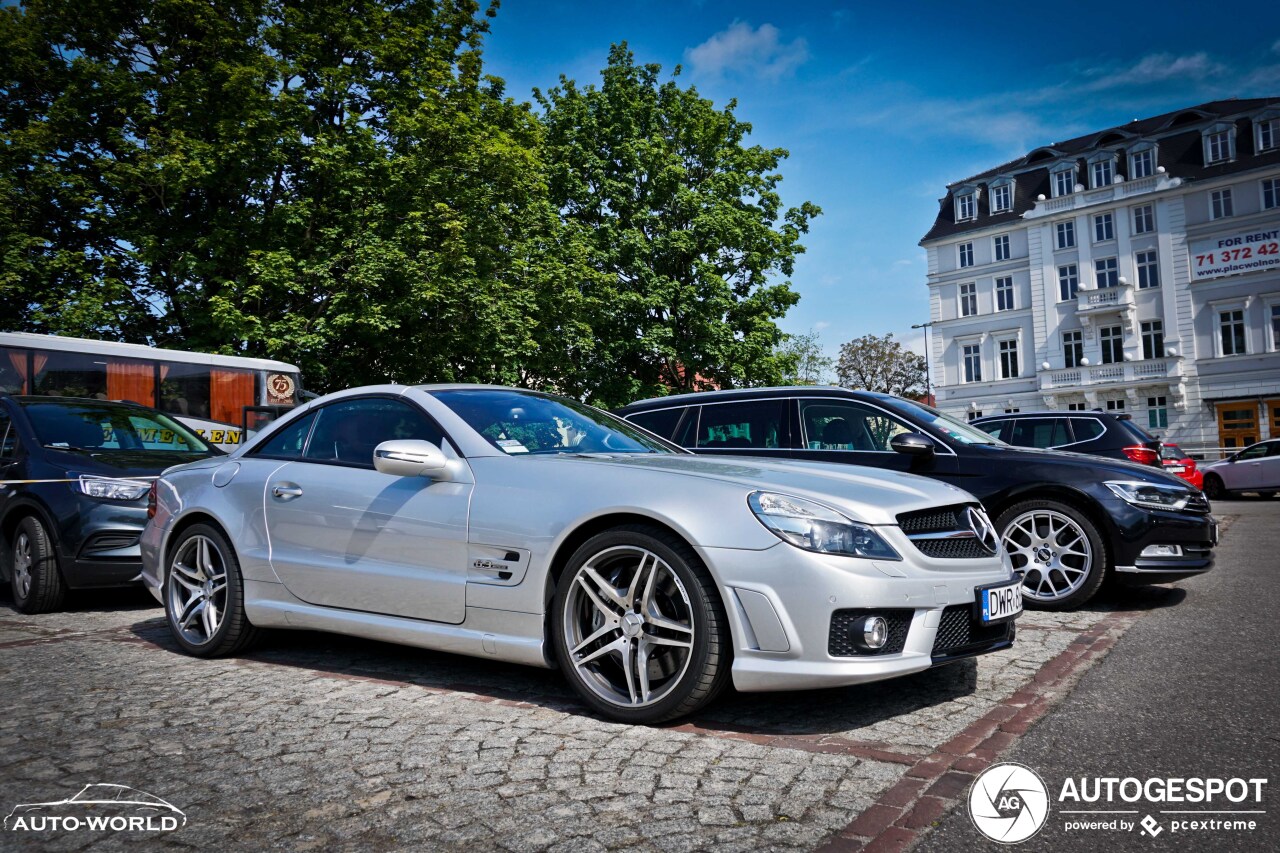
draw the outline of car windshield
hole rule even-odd
[[[510,455],[573,453],[675,453],[681,451],[652,437],[622,419],[568,399],[512,390],[482,389],[460,389],[430,392],[495,447]]]
[[[160,412],[137,406],[95,401],[37,401],[24,403],[24,407],[40,444],[50,448],[92,452],[141,451],[159,451],[197,455],[210,455],[217,452],[184,426]]]
[[[897,409],[940,432],[950,438],[963,444],[1004,446],[1006,443],[983,431],[924,404],[895,397],[890,403]]]

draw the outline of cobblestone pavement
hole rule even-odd
[[[1176,587],[1112,593],[1078,614],[1025,613],[1014,649],[902,679],[854,688],[790,694],[728,694],[694,720],[667,727],[629,727],[590,716],[555,673],[315,633],[275,633],[245,659],[202,661],[177,653],[158,609],[141,591],[81,594],[63,614],[19,615],[0,592],[0,676],[5,686],[0,735],[0,807],[67,798],[89,783],[120,783],[164,798],[187,814],[186,826],[165,834],[53,832],[0,835],[0,848],[69,850],[129,845],[307,850],[781,850],[854,845],[934,822],[971,778],[1053,705],[1144,609],[1177,604],[1185,593]]]

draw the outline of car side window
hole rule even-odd
[[[731,449],[738,448],[771,449],[785,446],[783,399],[759,400],[709,405],[703,405],[697,435],[696,447],[700,449]]]
[[[300,458],[316,418],[316,412],[311,412],[287,425],[254,451],[251,455],[281,459],[296,459]]]
[[[1077,443],[1092,440],[1099,437],[1104,433],[1105,429],[1101,423],[1097,420],[1092,418],[1071,418],[1071,426]]]
[[[304,461],[330,462],[358,467],[373,468],[373,450],[382,442],[398,439],[426,440],[441,447],[444,434],[419,410],[403,401],[384,398],[358,398],[328,405],[317,412],[317,423],[303,455]]]
[[[1280,441],[1273,442],[1268,445],[1269,449],[1268,456],[1269,458],[1280,457]]]
[[[1237,459],[1244,460],[1248,460],[1262,458],[1268,455],[1268,445],[1264,444],[1259,444],[1250,447],[1240,453]]]
[[[1023,418],[1015,420],[1010,443],[1019,446],[1042,448],[1054,447],[1070,443],[1065,420],[1060,418]]]
[[[16,455],[16,430],[12,427],[10,416],[6,413],[0,410],[0,460],[10,460]]]
[[[999,439],[1004,428],[1008,421],[1004,420],[996,420],[998,421],[985,422],[981,424],[973,424],[984,432],[998,439]]]
[[[805,448],[812,450],[847,450],[881,452],[893,452],[889,442],[896,435],[917,430],[878,409],[855,402],[811,401],[801,400],[801,419],[805,433]]]
[[[672,408],[653,411],[638,412],[627,416],[626,419],[645,429],[662,437],[670,439],[676,428],[684,409],[680,408]]]

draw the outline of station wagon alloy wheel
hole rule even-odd
[[[564,607],[563,640],[580,681],[606,703],[640,709],[663,700],[677,686],[689,665],[695,638],[691,601],[683,583],[670,566],[650,550],[622,545],[599,552],[576,570]]]
[[[1104,549],[1095,527],[1073,508],[1051,501],[1034,501],[1014,507],[1002,515],[998,523],[1002,530],[1002,543],[1009,554],[1014,569],[1024,580],[1023,594],[1029,605],[1045,609],[1063,609],[1081,604],[1093,595],[1101,584],[1105,563]]]
[[[197,535],[187,539],[176,554],[169,572],[169,611],[175,628],[188,642],[198,645],[207,644],[217,633],[226,610],[227,588],[227,572],[224,558],[218,546],[205,536]]]

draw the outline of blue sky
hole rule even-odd
[[[1218,98],[1280,96],[1280,15],[1274,2],[1124,4],[1079,2],[1065,6],[1023,2],[804,3],[541,0],[503,0],[484,51],[488,72],[506,79],[511,97],[528,101],[532,87],[551,88],[562,74],[581,83],[598,82],[611,43],[627,40],[638,61],[684,67],[680,80],[721,106],[736,97],[738,118],[754,124],[752,142],[791,151],[781,168],[783,200],[792,205],[808,199],[822,207],[791,280],[802,298],[780,325],[793,334],[816,328],[829,355],[854,336],[891,332],[923,353],[923,336],[909,326],[929,319],[924,253],[916,244],[932,223],[946,185],[1055,141]]]

